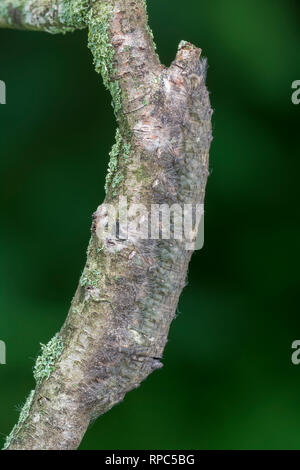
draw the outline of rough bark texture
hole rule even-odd
[[[53,33],[63,33],[72,30],[86,27],[86,15],[89,9],[89,0],[0,0],[0,27],[19,29],[38,30]]]
[[[151,372],[160,367],[171,321],[174,317],[181,291],[185,284],[187,270],[192,251],[187,251],[184,240],[141,240],[132,228],[126,240],[112,234],[104,239],[99,237],[100,230],[106,220],[106,208],[102,204],[94,214],[91,239],[88,250],[87,262],[65,323],[59,334],[45,347],[35,367],[36,389],[27,400],[18,422],[6,444],[7,449],[74,449],[78,447],[91,419],[103,414],[122,399],[126,393],[139,385]],[[107,194],[105,202],[114,204],[122,194],[132,203],[141,203],[150,209],[151,204],[190,204],[203,203],[208,170],[208,155],[211,138],[211,109],[205,84],[206,62],[199,59],[200,50],[185,41],[180,44],[176,58],[168,69],[161,65],[155,51],[143,0],[91,0],[83,16],[89,28],[89,45],[94,57],[96,70],[102,74],[105,85],[112,93],[115,112],[119,127],[112,152],[106,184]],[[3,3],[23,5],[8,17],[0,13],[0,24],[20,25],[49,30],[63,24],[54,6],[58,3],[40,0],[25,2],[11,0]],[[28,22],[23,13],[25,3],[45,7],[37,16],[38,20]],[[136,221],[141,216],[134,214],[131,219]],[[42,17],[46,12],[47,28]],[[68,27],[78,27],[70,21]],[[60,2],[68,3],[71,10],[74,2]],[[77,8],[82,2],[76,1]]]

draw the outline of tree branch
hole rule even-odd
[[[171,321],[175,315],[179,297],[185,282],[187,270],[192,251],[187,251],[185,240],[143,239],[137,236],[136,228],[141,221],[140,213],[132,214],[128,237],[123,239],[112,232],[102,236],[107,220],[107,207],[103,203],[94,214],[91,239],[87,255],[87,262],[65,323],[61,331],[43,349],[34,370],[37,386],[26,402],[19,421],[5,443],[7,449],[74,449],[78,447],[90,421],[107,411],[122,399],[126,393],[139,385],[151,372],[160,367]],[[115,112],[119,126],[106,180],[106,204],[117,205],[122,195],[131,203],[142,204],[150,211],[153,204],[182,205],[203,203],[208,170],[208,155],[211,138],[211,111],[208,93],[205,86],[206,62],[199,60],[200,50],[185,41],[180,44],[176,58],[168,69],[161,65],[155,51],[143,0],[93,0],[85,17],[89,28],[89,46],[93,54],[96,70],[101,73],[105,84],[112,94]]]
[[[86,17],[89,7],[89,0],[0,0],[0,28],[7,28],[44,31],[51,33],[63,33],[77,29],[81,29],[86,27]]]

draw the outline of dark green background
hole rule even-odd
[[[291,364],[291,342],[300,338],[299,294],[299,141],[300,107],[291,103],[291,82],[300,78],[299,48],[300,40],[299,2],[295,0],[209,0],[148,0],[151,21],[162,60],[167,65],[174,58],[179,40],[184,39],[199,45],[209,60],[208,85],[214,110],[214,137],[210,159],[211,174],[207,188],[205,248],[194,255],[189,274],[189,283],[183,294],[164,357],[164,368],[156,372],[138,389],[127,395],[125,400],[91,426],[82,444],[81,449],[280,449],[300,448],[300,368]],[[109,97],[93,67],[85,31],[63,36],[1,30],[0,35],[0,79],[7,83],[7,106],[0,106],[1,302],[0,338],[7,342],[7,365],[0,367],[0,433],[5,437],[17,419],[17,410],[33,386],[32,367],[41,342],[46,343],[62,324],[84,263],[92,213],[103,199],[106,167],[116,128]]]

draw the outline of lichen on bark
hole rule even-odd
[[[33,370],[33,374],[37,384],[38,385],[45,379],[49,378],[50,375],[54,370],[57,359],[58,360],[62,353],[64,346],[59,334],[57,334],[46,344],[48,345],[41,344],[42,353],[37,359]]]
[[[117,194],[116,189],[121,182],[123,181],[124,177],[121,166],[122,164],[126,167],[130,154],[131,148],[131,144],[125,142],[118,127],[116,133],[115,142],[109,155],[110,157],[106,178],[105,187],[106,195],[110,187],[113,191],[114,196]]]
[[[25,29],[40,30],[54,34],[70,32],[76,29],[81,29],[86,27],[86,16],[89,9],[89,0],[1,0],[0,5],[0,27],[9,27],[19,29]]]
[[[26,420],[29,414],[30,408],[33,400],[34,394],[34,390],[32,390],[29,395],[20,413],[18,422],[17,423],[13,428],[11,432],[6,438],[4,445],[3,450],[6,450],[10,445],[13,440],[17,438],[18,434],[22,428],[22,426]]]
[[[96,72],[101,74],[105,86],[110,92],[112,97],[114,110],[115,110],[116,115],[121,108],[121,90],[118,81],[115,76],[117,71],[114,68],[114,61],[115,51],[111,41],[110,22],[113,15],[113,2],[101,3],[98,2],[90,11],[88,17],[88,24],[89,30],[88,41],[88,45],[93,55],[95,68]]]

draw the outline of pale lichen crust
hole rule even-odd
[[[37,359],[34,367],[33,374],[37,384],[39,385],[44,379],[48,379],[50,375],[54,370],[56,362],[61,355],[64,347],[61,337],[57,333],[49,342],[47,345],[41,344],[42,353]]]
[[[64,33],[87,27],[86,21],[89,8],[89,0],[60,0],[56,2],[45,0],[18,0],[0,0],[0,27],[2,23],[8,26],[16,28],[38,30],[42,30],[53,34]]]
[[[131,147],[130,143],[126,143],[123,139],[119,129],[117,129],[116,134],[116,141],[109,155],[110,157],[106,179],[105,188],[106,194],[110,186],[113,191],[113,195],[115,195],[115,190],[123,180],[122,172],[120,166],[122,160],[125,164],[128,160],[130,155]]]
[[[153,46],[155,51],[157,50],[157,46],[154,40],[154,35],[152,30],[149,25],[149,22],[148,9],[146,0],[142,0],[145,9],[147,20],[147,25],[146,23],[147,30],[151,37],[153,42]]]
[[[114,61],[115,51],[111,42],[110,31],[110,23],[113,13],[113,9],[111,4],[103,4],[97,8],[91,9],[88,15],[89,32],[88,39],[88,45],[94,57],[95,70],[102,75],[103,81],[105,86],[110,92],[112,96],[114,110],[116,115],[122,106],[121,101],[121,89],[118,80],[112,78],[116,73],[113,62]]]
[[[60,20],[62,23],[70,26],[71,24],[73,29],[79,29],[87,27],[87,16],[89,9],[89,0],[63,0],[62,4],[58,8],[58,12]]]
[[[49,342],[47,345],[41,344],[42,353],[37,359],[34,368],[33,374],[37,384],[38,385],[45,379],[49,378],[50,374],[54,371],[55,365],[57,361],[61,355],[64,348],[62,340],[59,334],[56,334]],[[6,438],[3,450],[7,449],[10,445],[12,441],[16,438],[29,414],[30,409],[33,401],[35,391],[32,390],[23,407],[20,414],[18,422],[13,428],[10,434]]]
[[[34,390],[32,390],[29,395],[20,413],[19,419],[17,424],[14,426],[11,432],[6,438],[3,450],[7,449],[12,441],[16,438],[23,424],[27,418],[30,410],[34,395]]]

